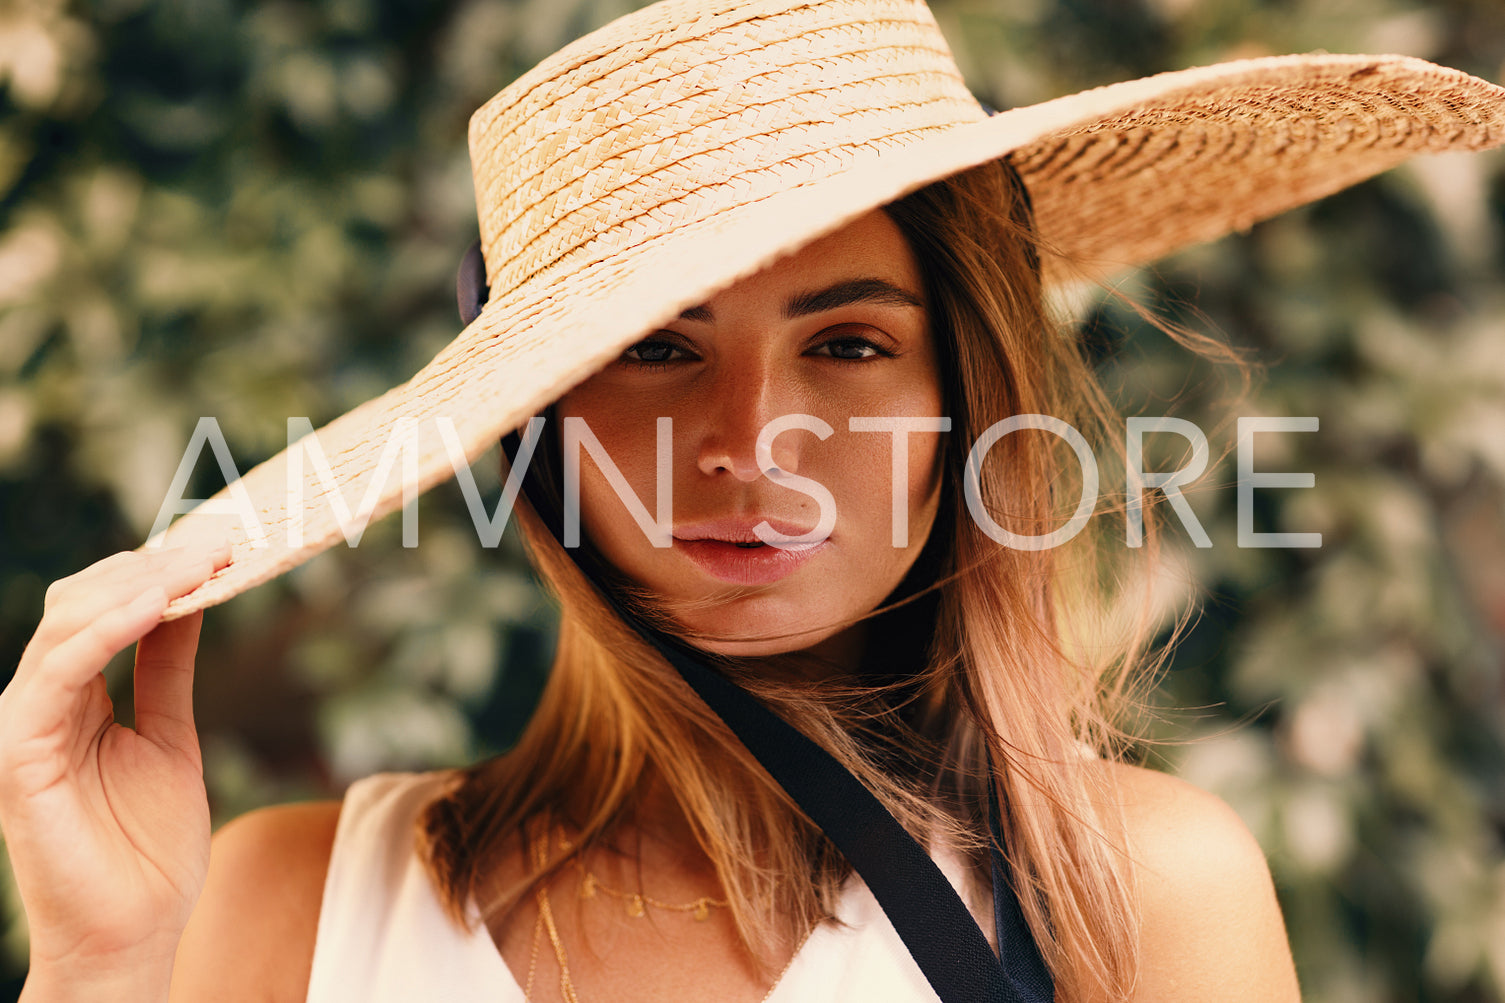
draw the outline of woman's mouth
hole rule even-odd
[[[676,531],[673,546],[697,565],[703,572],[722,582],[751,586],[771,584],[793,573],[829,545],[829,538],[813,544],[784,543],[802,532],[783,526],[775,527],[781,546],[771,545],[755,538],[750,528],[738,527],[688,527]]]

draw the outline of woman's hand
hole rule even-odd
[[[31,995],[66,998],[68,988],[136,987],[125,998],[165,998],[175,947],[203,885],[209,853],[209,815],[192,709],[192,677],[201,614],[160,624],[167,601],[196,587],[230,559],[228,547],[214,553],[174,551],[119,553],[49,587],[42,621],[0,699],[0,824],[31,930]],[[115,722],[102,671],[113,655],[138,639],[134,670],[135,731]]]

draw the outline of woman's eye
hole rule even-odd
[[[838,360],[856,361],[889,354],[867,339],[856,337],[843,337],[829,340],[817,346],[813,351],[817,354],[827,355]]]
[[[686,354],[680,347],[668,341],[657,339],[646,339],[628,347],[623,353],[623,358],[633,362],[650,365],[660,365],[668,363]]]

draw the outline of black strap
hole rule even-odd
[[[1002,962],[996,957],[967,907],[925,850],[860,782],[826,751],[721,674],[709,668],[682,647],[642,623],[607,593],[608,600],[669,662],[831,840],[866,883],[942,1003],[1050,1003],[1054,996],[1052,983],[1003,868],[995,799],[990,795],[990,825],[994,834],[992,857],[995,912]]]
[[[990,853],[995,925],[1004,975],[1009,982],[1016,999],[1033,1003],[1047,1003],[1054,998],[1053,980],[1027,924],[1017,893],[1010,878],[1000,849],[1004,844],[1000,823],[1001,815],[992,779],[995,775],[989,753],[989,824],[992,840]]]
[[[467,327],[478,317],[487,300],[489,292],[486,280],[485,264],[480,242],[478,238],[470,246],[463,257],[457,273],[456,290],[458,306],[462,321]]]

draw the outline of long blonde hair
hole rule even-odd
[[[1143,667],[1152,625],[1142,616],[1109,640],[1078,628],[1105,608],[1123,549],[1104,545],[1100,518],[1064,547],[1034,551],[1005,548],[986,535],[969,513],[961,486],[967,450],[988,427],[1010,414],[1045,414],[1065,420],[1101,448],[1121,450],[1110,409],[1078,345],[1047,317],[1027,197],[1008,165],[995,162],[931,185],[886,207],[917,255],[945,379],[944,395],[952,421],[937,527],[907,581],[868,627],[890,643],[868,645],[869,651],[904,651],[909,664],[880,666],[846,685],[807,684],[724,659],[716,663],[757,697],[836,756],[918,839],[961,849],[986,882],[988,761],[993,765],[1011,881],[1063,1001],[1127,999],[1138,963],[1137,915],[1122,834],[1112,811],[1111,775],[1099,759],[1114,757],[1118,715]],[[564,551],[548,524],[557,514],[546,461],[529,472],[530,492],[516,509],[533,561],[562,608],[560,639],[551,677],[530,723],[511,752],[464,770],[421,819],[420,845],[443,900],[458,921],[474,899],[487,919],[506,921],[536,886],[568,863],[571,853],[504,889],[486,884],[498,861],[553,824],[573,829],[575,852],[583,852],[632,817],[635,793],[654,778],[672,792],[723,884],[741,940],[760,962],[772,945],[832,914],[850,867],[753,757],[659,655],[609,608],[574,553]],[[1022,432],[1001,438],[978,473],[978,496],[995,521],[1016,533],[1040,536],[1061,523],[1080,497],[1080,466],[1068,445],[1046,432]]]

